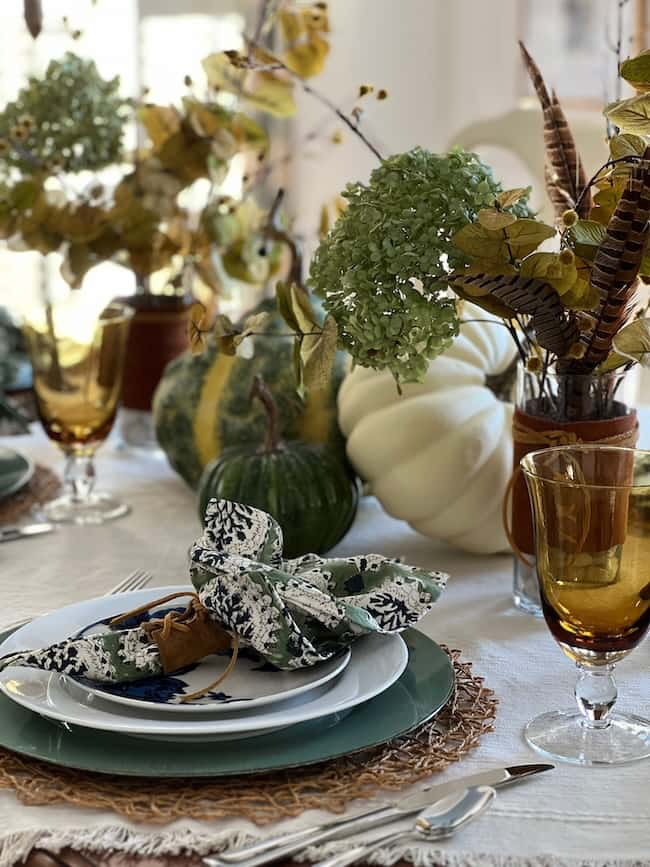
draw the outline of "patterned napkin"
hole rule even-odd
[[[190,550],[190,575],[199,600],[216,627],[236,636],[242,646],[251,646],[269,662],[282,669],[300,669],[327,660],[366,633],[396,633],[417,623],[434,606],[448,578],[444,573],[423,571],[374,554],[328,559],[309,554],[294,560],[282,560],[282,530],[275,520],[263,511],[225,500],[212,500],[207,509],[205,530]],[[21,652],[0,658],[0,670],[10,665],[21,665],[66,673],[102,682],[125,682],[170,672],[166,669],[159,645],[152,638],[150,621],[148,625],[116,630],[108,634],[69,639],[41,650]],[[193,641],[191,630],[185,640]]]

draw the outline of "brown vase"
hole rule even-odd
[[[548,374],[541,383],[539,376],[519,368],[516,405],[513,420],[513,462],[514,482],[512,492],[512,538],[516,552],[513,596],[517,607],[541,617],[541,609],[535,564],[535,544],[533,519],[527,486],[523,474],[518,473],[520,459],[527,453],[553,446],[584,443],[601,443],[631,447],[636,444],[638,427],[637,414],[626,396],[626,372],[616,371],[601,375],[580,374],[576,375]]]
[[[189,345],[188,325],[191,300],[183,296],[142,294],[123,299],[136,310],[132,321],[126,351],[122,397],[122,405],[128,409],[150,412],[153,395],[167,364],[187,349]]]

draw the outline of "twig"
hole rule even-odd
[[[274,56],[273,63],[255,68],[262,71],[282,70],[301,86],[304,92],[322,104],[337,116],[363,143],[379,161],[383,161],[384,157],[353,121],[326,96],[306,82],[301,76],[292,70],[279,58]],[[253,40],[247,40],[249,45],[249,57],[251,48],[257,48],[257,43]]]

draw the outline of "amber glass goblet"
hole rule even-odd
[[[40,420],[49,438],[59,446],[66,458],[64,476],[65,492],[39,509],[42,516],[53,522],[80,524],[99,524],[126,514],[129,508],[112,495],[94,490],[94,454],[111,430],[117,410],[121,389],[127,334],[133,310],[121,303],[112,303],[100,310],[79,290],[59,302],[47,303],[34,311],[24,328],[33,370],[33,383]]]
[[[592,445],[554,447],[528,454],[521,461],[530,494],[535,522],[537,569],[544,619],[562,650],[579,668],[575,692],[578,709],[545,713],[530,722],[524,733],[533,748],[553,758],[582,765],[617,764],[650,756],[650,720],[614,712],[617,690],[613,674],[615,665],[643,639],[650,621],[650,452],[626,448]]]

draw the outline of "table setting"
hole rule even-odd
[[[606,105],[609,157],[589,179],[559,100],[522,41],[521,60],[541,110],[552,226],[532,210],[529,187],[504,187],[478,155],[455,147],[438,154],[419,146],[388,155],[361,126],[362,104],[386,102],[389,90],[364,83],[349,114],[311,83],[326,63],[332,38],[328,4],[261,1],[254,29],[236,46],[201,59],[202,86],[184,74],[185,96],[171,106],[120,93],[120,77],[106,79],[94,59],[68,52],[29,79],[0,113],[0,167],[5,171],[0,232],[10,246],[58,263],[0,321],[0,532],[0,867],[164,867],[261,867],[266,864],[413,864],[417,867],[636,867],[650,862],[648,631],[650,620],[650,416],[638,389],[650,343],[646,284],[650,281],[650,111],[637,112],[650,90],[646,52],[617,64],[619,92],[625,81],[637,94]],[[266,165],[276,124],[298,112],[297,94],[316,101],[378,162],[365,181],[350,181],[335,203],[321,208],[318,242],[308,263],[282,175]],[[24,18],[34,40],[44,25],[41,3],[29,3]],[[128,277],[127,286],[100,278],[107,266]],[[124,145],[137,127],[137,150]],[[65,105],[65,124],[51,113]]]

